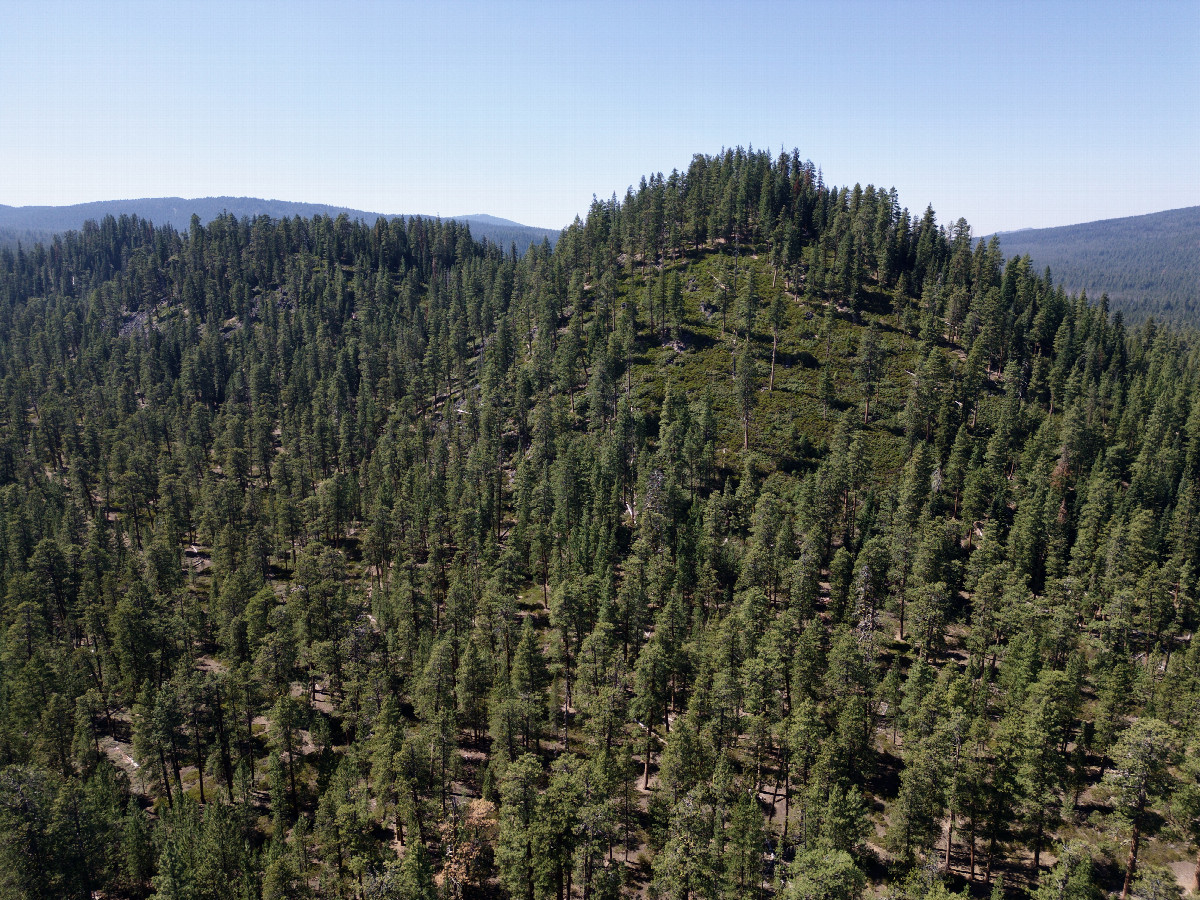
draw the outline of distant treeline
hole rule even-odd
[[[1094,299],[1107,292],[1113,308],[1123,310],[1128,320],[1136,322],[1149,316],[1174,321],[1200,325],[1200,206],[1057,228],[1029,230],[998,235],[1005,256],[1029,255],[1037,270],[1049,267],[1055,282],[1070,292],[1085,291]]]
[[[228,196],[187,199],[175,197],[91,202],[66,206],[35,206],[15,207],[0,205],[0,247],[16,248],[19,241],[27,250],[38,242],[48,243],[53,234],[82,229],[86,221],[100,222],[106,217],[135,216],[159,226],[168,225],[179,231],[186,231],[194,214],[205,224],[220,216],[231,215],[236,219],[268,216],[274,219],[326,217],[334,220],[339,216],[371,226],[379,219],[412,219],[410,214],[390,215],[331,205]],[[475,240],[486,240],[507,250],[514,246],[521,255],[532,245],[548,241],[552,247],[559,237],[559,230],[533,227],[490,216],[471,215],[455,217],[454,221],[468,225]]]
[[[20,246],[30,248],[39,243],[48,243],[53,239],[54,233],[50,231],[22,228],[0,227],[0,249],[5,248],[15,250]]]

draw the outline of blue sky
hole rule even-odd
[[[0,37],[0,204],[60,204],[127,197],[241,195],[336,204],[376,211],[450,215],[483,212],[554,228],[585,212],[593,195],[621,194],[644,174],[686,167],[693,154],[736,145],[791,149],[821,166],[828,182],[896,186],[902,203],[915,211],[932,202],[942,222],[965,216],[978,232],[1070,223],[1200,204],[1200,2],[976,3],[831,2],[827,3],[486,3],[54,2],[5,4]]]

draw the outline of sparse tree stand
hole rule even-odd
[[[1131,847],[1121,896],[1122,900],[1127,900],[1136,870],[1141,838],[1147,822],[1147,814],[1151,803],[1169,792],[1173,782],[1169,770],[1177,752],[1177,734],[1171,727],[1156,719],[1145,717],[1132,724],[1122,735],[1110,753],[1114,766],[1105,776],[1114,789],[1114,804],[1118,813],[1131,826]]]

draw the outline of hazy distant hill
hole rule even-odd
[[[998,234],[1005,257],[1028,254],[1039,271],[1049,265],[1055,282],[1072,292],[1085,289],[1092,299],[1107,291],[1113,308],[1123,310],[1127,318],[1140,319],[1148,315],[1200,325],[1200,205],[1139,216],[1098,221],[1070,226]]]
[[[0,205],[0,246],[21,243],[27,245],[47,239],[54,233],[80,228],[89,219],[98,221],[107,215],[135,214],[158,225],[169,224],[178,230],[187,230],[192,214],[198,215],[202,223],[207,223],[222,213],[228,212],[239,218],[266,214],[276,219],[297,216],[307,218],[317,215],[335,216],[345,213],[349,218],[371,223],[381,216],[393,219],[398,214],[384,214],[322,204],[303,203],[242,197],[217,197],[190,199],[171,197],[93,202],[68,206],[34,206],[16,207]],[[446,216],[469,224],[474,238],[488,240],[506,248],[515,243],[521,253],[531,244],[548,240],[553,247],[560,233],[556,230],[533,227],[489,215]]]

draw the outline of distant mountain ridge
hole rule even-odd
[[[8,206],[0,204],[0,246],[49,240],[53,234],[78,229],[89,219],[99,221],[107,215],[136,215],[159,225],[170,225],[178,230],[186,230],[194,213],[206,224],[225,212],[240,218],[267,215],[275,219],[298,216],[308,218],[318,215],[334,217],[345,213],[350,219],[371,223],[380,218],[410,218],[417,214],[384,214],[325,204],[272,200],[258,198],[221,196],[189,199],[177,197],[149,198],[92,202],[65,206]],[[559,230],[528,226],[509,220],[485,214],[442,217],[468,224],[474,237],[490,241],[506,248],[513,244],[523,253],[530,245],[548,240],[552,246],[557,242]]]
[[[1136,216],[1104,220],[1061,227],[997,233],[1004,257],[1029,255],[1037,270],[1049,267],[1055,283],[1074,293],[1084,289],[1093,301],[1107,292],[1112,308],[1122,310],[1127,319],[1140,320],[1150,316],[1200,326],[1200,205]]]

